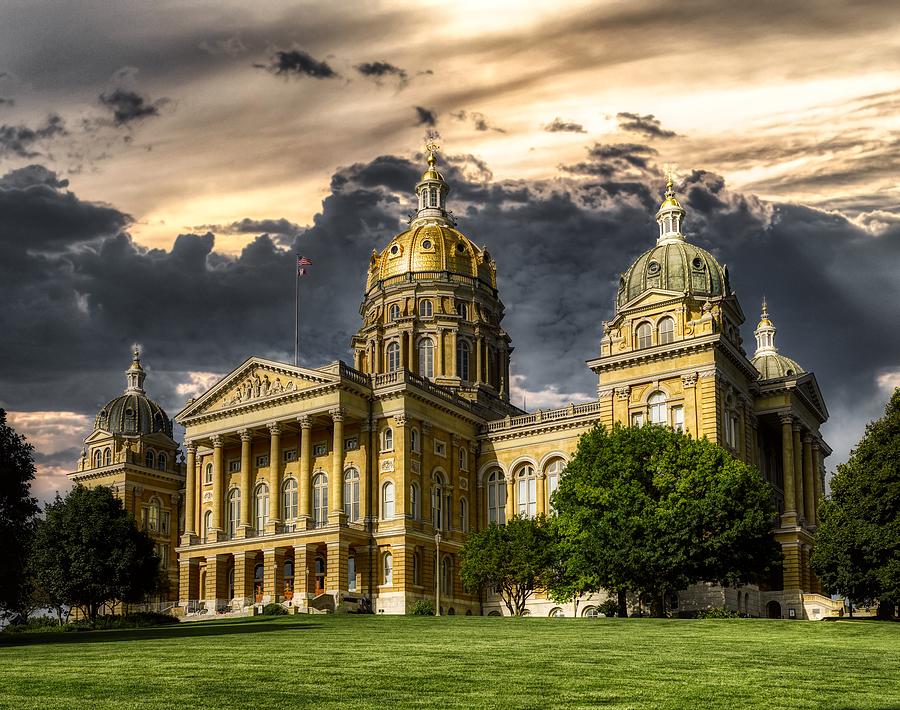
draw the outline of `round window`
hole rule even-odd
[[[428,239],[427,239],[422,242],[422,248],[428,250],[432,249],[433,245],[433,243]]]
[[[624,290],[626,283],[625,278],[620,276],[620,280],[619,285],[620,290]]]
[[[462,253],[464,253],[465,249],[464,245],[460,242],[458,242],[456,248],[457,252]]]
[[[694,269],[699,270],[703,270],[703,260],[699,257],[695,257],[692,261],[692,265]]]
[[[659,273],[660,269],[660,264],[655,261],[649,261],[647,268],[648,273],[652,275]]]
[[[396,244],[391,247],[390,252],[393,255],[397,255],[399,252],[399,248]]]

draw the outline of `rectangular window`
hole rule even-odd
[[[438,456],[445,457],[446,455],[446,442],[436,439],[434,441],[434,454]]]
[[[675,406],[671,408],[672,416],[672,425],[675,430],[680,432],[684,432],[684,410],[682,406]]]
[[[161,521],[161,532],[166,534],[170,532],[170,511],[163,511]]]
[[[357,587],[357,579],[355,557],[351,556],[348,559],[348,591],[356,591]]]
[[[213,467],[211,463],[206,465],[204,477],[204,483],[208,485],[208,484],[212,484],[213,480]]]
[[[287,449],[282,451],[283,462],[287,463],[292,462],[297,460],[297,451],[294,447],[294,449]]]
[[[141,514],[141,518],[142,524],[141,526],[143,530],[147,530],[149,526],[149,512],[148,508],[142,508]]]
[[[344,440],[344,450],[349,451],[358,449],[358,437],[349,437]]]
[[[644,414],[641,412],[637,412],[632,415],[632,426],[638,427],[643,426],[644,422]]]
[[[313,452],[314,456],[324,456],[327,454],[328,448],[326,443],[319,443],[314,445]]]
[[[235,459],[228,462],[228,471],[231,473],[240,472],[241,468],[241,463],[240,459]]]
[[[257,467],[265,467],[269,465],[269,454],[264,454],[256,456],[255,462]]]
[[[468,459],[467,450],[464,448],[460,448],[458,456],[458,466],[460,471],[468,471]]]

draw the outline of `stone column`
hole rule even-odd
[[[283,464],[281,456],[281,426],[277,422],[268,424],[270,436],[269,471],[270,511],[267,533],[277,533],[281,530],[282,496],[282,472]]]
[[[282,601],[284,589],[284,572],[285,548],[270,548],[263,551],[264,563],[264,578],[263,585],[264,603],[278,603]]]
[[[408,369],[415,374],[419,374],[417,351],[415,339],[416,340],[415,330],[414,329],[409,332],[409,346]]]
[[[371,441],[371,431],[372,427],[367,419],[361,423],[358,441],[361,461],[359,466],[360,478],[359,484],[360,488],[360,499],[359,501],[360,521],[364,522],[371,514],[369,507],[370,463]]]
[[[241,495],[240,520],[237,530],[237,538],[245,538],[252,535],[252,505],[253,501],[251,455],[252,435],[250,431],[242,428],[239,432],[241,443]]]
[[[799,542],[782,543],[783,561],[783,586],[785,590],[792,590],[800,588],[801,584],[801,562],[802,550]]]
[[[457,334],[455,330],[451,330],[450,333],[449,343],[450,365],[446,374],[450,377],[455,377],[457,374]]]
[[[445,344],[444,333],[445,335],[445,329],[441,328],[438,331],[436,354],[437,355],[436,372],[436,376],[447,376],[448,374],[445,369],[445,354],[444,350]]]
[[[206,574],[206,606],[210,613],[214,613],[221,606],[229,604],[227,585],[227,567],[228,555],[212,555],[207,557]]]
[[[820,445],[817,439],[813,439],[812,444],[812,458],[814,495],[816,511],[815,523],[818,524],[817,508],[821,501],[824,494],[823,487],[822,464],[821,450]]]
[[[307,607],[307,601],[315,592],[314,580],[312,578],[315,559],[315,545],[304,544],[294,546],[294,593],[293,604],[302,608]]]
[[[817,501],[814,488],[811,437],[809,433],[803,435],[802,452],[803,468],[804,490],[804,504],[806,516],[806,520],[809,525],[816,525],[816,515],[815,508]]]
[[[214,540],[221,540],[223,532],[223,508],[224,486],[223,437],[215,434],[212,438],[213,452],[213,476],[212,527],[208,534]],[[207,587],[209,587],[209,580],[207,575]]]
[[[195,488],[197,484],[196,477],[196,458],[197,444],[191,441],[185,441],[186,453],[185,513],[185,524],[184,533],[182,539],[182,545],[190,545],[196,543],[195,502]]]
[[[548,501],[546,499],[546,475],[542,471],[537,474],[536,496],[537,494],[537,506],[536,510],[538,515],[547,514]]]
[[[242,607],[254,604],[254,591],[253,587],[254,579],[254,571],[256,559],[256,551],[251,552],[234,552],[234,604]]]
[[[485,527],[487,518],[487,511],[485,503],[485,495],[483,482],[479,479],[474,487],[474,493],[475,503],[472,511],[470,515],[471,520],[470,525],[472,530],[479,531]]]
[[[409,433],[408,429],[410,422],[405,413],[400,413],[394,416],[394,461],[395,465],[394,474],[395,515],[402,516],[406,514],[406,493],[408,462],[408,449]],[[380,501],[381,496],[380,485],[375,494]],[[424,447],[419,446],[423,452]],[[452,462],[450,470],[452,471]]]
[[[305,529],[310,516],[311,486],[310,472],[311,466],[311,418],[305,414],[297,418],[300,426],[299,474],[299,509],[298,513],[300,529]]]
[[[199,566],[200,558],[191,558],[181,555],[179,561],[179,605],[183,608],[186,613],[193,610],[196,604],[199,600],[199,587],[200,573]]]
[[[508,475],[507,485],[506,518],[507,522],[512,519],[517,512],[516,490],[515,488],[516,482],[511,471]]]
[[[795,420],[793,427],[793,433],[792,446],[796,501],[799,519],[806,519],[807,513],[804,505],[805,501],[803,479],[801,428],[800,424]]]
[[[329,522],[341,523],[344,519],[343,488],[344,464],[344,442],[343,432],[344,412],[341,407],[335,407],[329,411],[333,424],[333,454],[332,471],[329,480]]]
[[[348,582],[347,578],[348,568],[348,554],[349,550],[347,542],[327,542],[326,586],[326,590],[330,593],[335,593],[347,591]],[[396,572],[396,563],[394,569]]]
[[[796,525],[797,520],[797,512],[794,481],[793,458],[793,440],[792,435],[793,417],[789,414],[782,414],[780,418],[782,426],[782,449],[783,483],[785,502],[785,510],[782,516],[782,526]]]
[[[483,362],[484,338],[479,334],[476,338],[475,344],[476,356],[476,381],[481,382],[484,380],[483,373]]]

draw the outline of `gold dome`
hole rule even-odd
[[[488,252],[478,247],[458,230],[446,224],[433,223],[414,226],[394,237],[381,253],[374,251],[371,259],[366,288],[367,292],[378,283],[409,273],[417,273],[434,280],[440,280],[440,276],[433,272],[447,272],[477,279],[496,290],[495,267]]]
[[[443,176],[436,168],[436,158],[433,151],[429,153],[427,161],[428,167],[422,176],[421,180],[426,181],[431,180],[440,181],[444,180]]]

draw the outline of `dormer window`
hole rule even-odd
[[[433,305],[431,300],[426,299],[419,302],[419,315],[422,317],[428,318],[432,317],[433,313]]]
[[[636,333],[637,348],[642,349],[651,347],[652,343],[652,329],[649,323],[643,322],[638,327]]]
[[[658,331],[658,340],[659,344],[668,344],[674,342],[674,320],[669,317],[665,317],[659,322]]]

